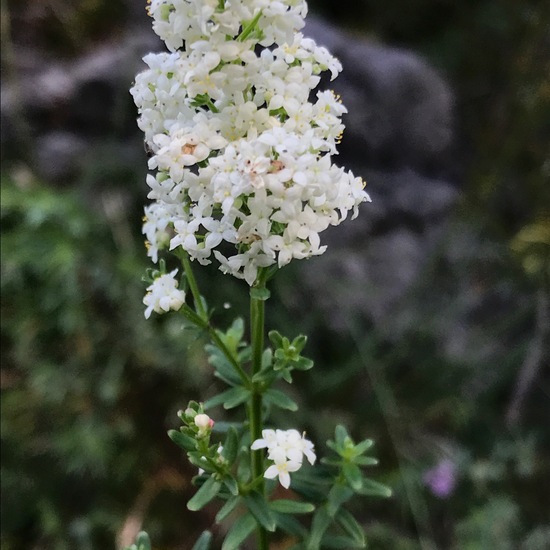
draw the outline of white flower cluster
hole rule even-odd
[[[267,479],[273,479],[277,476],[282,486],[286,488],[290,487],[290,473],[297,471],[302,465],[304,455],[312,466],[316,462],[316,457],[313,444],[302,435],[296,429],[284,430],[278,430],[267,429],[262,431],[262,438],[255,440],[251,446],[252,450],[267,448],[268,454],[268,459],[272,460],[274,464],[268,467],[264,475]]]
[[[146,209],[143,231],[148,241],[149,256],[156,262],[159,250],[183,248],[192,258],[205,265],[215,257],[222,270],[253,284],[259,268],[321,254],[326,248],[320,244],[319,232],[344,220],[350,211],[356,216],[359,203],[369,199],[361,179],[331,163],[344,127],[340,117],[347,111],[333,91],[318,92],[313,101],[309,101],[323,71],[329,71],[334,79],[342,66],[328,51],[297,31],[303,27],[307,6],[305,0],[152,0],[149,9],[155,31],[166,43],[171,53],[148,54],[144,59],[149,68],[137,76],[131,91],[140,114],[138,122],[152,155],[148,167],[157,173],[147,177],[152,203]]]
[[[153,283],[147,288],[147,292],[142,302],[147,306],[145,312],[145,317],[148,319],[153,311],[159,313],[163,313],[172,310],[179,310],[185,301],[185,292],[178,289],[178,282],[175,276],[178,270],[177,269],[168,274],[161,275],[154,279]]]

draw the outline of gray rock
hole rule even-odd
[[[41,135],[36,142],[35,169],[37,173],[47,175],[49,179],[55,182],[65,181],[74,176],[80,167],[87,150],[87,144],[85,139],[78,135],[70,132],[62,131],[52,131]]]
[[[447,172],[452,161],[454,130],[454,97],[449,87],[434,69],[413,52],[389,47],[345,34],[320,19],[309,18],[304,33],[315,38],[320,45],[325,45],[342,63],[344,71],[330,86],[341,95],[349,113],[345,120],[347,128],[341,150],[342,156],[353,165],[359,167],[381,167],[385,169],[409,167],[422,173],[438,174]]]

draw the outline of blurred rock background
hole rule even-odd
[[[548,496],[540,488],[550,486],[549,267],[550,243],[550,12],[545,2],[503,0],[451,3],[439,0],[335,2],[312,0],[306,32],[342,60],[344,72],[332,85],[349,109],[339,161],[365,177],[373,200],[355,221],[327,231],[328,251],[321,257],[287,266],[276,280],[268,310],[271,325],[291,335],[301,331],[310,335],[309,351],[318,366],[298,379],[301,421],[319,447],[338,421],[345,421],[358,437],[375,437],[381,464],[372,474],[395,488],[391,501],[356,502],[372,549],[545,549],[549,547]],[[198,341],[174,318],[143,320],[141,276],[147,266],[139,228],[145,198],[146,157],[128,89],[147,52],[161,50],[141,2],[133,0],[2,0],[2,371],[2,544],[7,549],[112,549],[145,526],[158,548],[188,550],[214,511],[190,516],[185,509],[193,473],[164,434],[178,423],[175,412],[193,398],[206,397],[216,389]],[[231,308],[216,315],[221,327],[237,312],[245,313],[246,287],[207,268],[201,276],[211,304],[231,301]]]

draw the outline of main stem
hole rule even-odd
[[[185,252],[182,256],[182,262],[189,287],[191,291],[193,298],[196,311],[200,318],[206,321],[208,319],[208,315],[204,307],[202,300],[194,274],[192,269],[190,260],[188,254]]]
[[[252,353],[252,377],[261,370],[264,344],[265,320],[265,297],[254,297],[251,292],[250,305],[251,339]],[[253,391],[249,407],[249,422],[251,441],[261,438],[262,430],[262,394],[257,391]],[[261,479],[258,489],[262,494],[265,490],[263,480],[264,467],[262,450],[251,451],[252,479]],[[258,530],[258,550],[268,550],[268,535],[266,529],[259,525]],[[255,286],[256,289],[261,290],[265,289],[265,281],[260,277]]]

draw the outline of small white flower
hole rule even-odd
[[[263,448],[269,448],[277,445],[277,436],[275,430],[271,429],[263,429],[262,432],[262,438],[256,440],[252,443],[251,448],[253,450],[257,450]]]
[[[273,479],[278,476],[279,481],[284,488],[288,489],[290,485],[290,473],[297,471],[301,467],[301,463],[293,461],[284,460],[284,461],[275,462],[273,465],[269,466],[264,474],[264,478]]]
[[[296,471],[301,467],[305,455],[309,463],[313,465],[316,459],[313,443],[307,439],[296,430],[292,429],[286,430],[278,430],[266,429],[262,431],[262,437],[254,441],[251,446],[252,451],[267,448],[267,456],[269,460],[274,461],[272,465],[268,467],[264,475],[265,478],[273,479],[278,476],[281,484],[287,489],[290,484],[290,473]]]
[[[160,314],[172,310],[179,311],[185,300],[185,295],[184,291],[178,290],[178,281],[174,278],[178,270],[176,269],[170,273],[159,276],[153,282],[147,289],[147,293],[143,299],[143,303],[147,306],[144,315],[148,319],[153,311]]]

